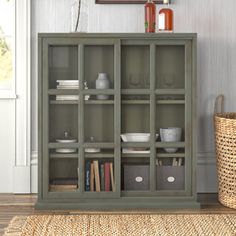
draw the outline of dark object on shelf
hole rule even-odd
[[[95,0],[96,4],[143,4],[147,1],[143,0]],[[163,0],[155,0],[157,1],[153,1],[157,4],[163,4]]]
[[[124,165],[124,190],[149,190],[149,166],[147,165]]]
[[[157,190],[184,190],[184,166],[157,166]]]

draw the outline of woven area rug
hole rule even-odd
[[[139,236],[150,236],[154,235],[163,236],[190,236],[194,235],[205,236],[236,236],[236,214],[210,214],[206,215],[206,214],[177,215],[139,214],[83,214],[79,215],[34,215],[26,217],[14,217],[5,232],[5,236],[29,236],[75,236],[90,236],[94,235],[99,236],[128,236],[132,235]]]

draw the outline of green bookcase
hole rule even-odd
[[[38,36],[39,49],[38,65],[39,137],[38,200],[35,208],[42,209],[78,209],[99,210],[165,208],[196,208],[200,206],[196,199],[196,99],[196,34],[182,33],[146,34],[142,33],[126,34],[74,33],[43,33]],[[104,191],[104,182],[100,192],[96,187],[96,182],[98,178],[92,179],[95,169],[93,165],[97,160],[100,180],[105,178],[105,163],[109,163],[110,167],[109,172],[113,171],[114,185],[109,191]],[[167,127],[181,127],[183,132],[180,142],[161,142],[160,135],[157,139],[155,134],[160,134],[160,128]],[[120,135],[124,133],[150,133],[150,140],[146,142],[123,142]],[[110,81],[110,89],[96,89],[95,82],[100,72],[107,73]],[[79,80],[78,89],[58,89],[56,80]],[[73,143],[63,143],[57,142],[66,130],[77,141]],[[99,101],[95,95],[109,95],[109,99]],[[58,152],[58,149],[71,149],[75,152],[67,153]],[[177,152],[169,153],[164,150],[168,148],[178,148]],[[173,160],[177,160],[180,166],[172,166]],[[88,149],[96,149],[100,152],[87,152]],[[87,190],[88,179],[93,187]],[[64,96],[72,96],[74,99],[63,99]],[[85,80],[88,88],[84,86]],[[100,164],[103,170],[101,174]]]

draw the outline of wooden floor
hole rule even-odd
[[[4,194],[0,194],[0,235],[3,235],[4,229],[8,224],[13,217],[19,215],[43,214],[49,214],[53,213],[58,214],[74,214],[80,211],[58,211],[54,212],[50,211],[40,211],[34,210],[34,204],[36,200],[36,195],[22,195]],[[220,214],[224,213],[231,214],[236,214],[236,210],[225,207],[218,203],[217,196],[216,194],[198,194],[198,200],[201,204],[201,209],[197,209],[163,210],[154,210],[155,213],[162,213],[183,214],[190,213],[195,214],[200,213],[204,214],[209,213],[209,214],[216,213]]]

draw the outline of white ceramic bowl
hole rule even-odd
[[[150,138],[150,133],[123,133],[125,134],[121,134],[121,138],[123,142],[149,142]],[[158,136],[158,134],[156,134],[156,139]]]

